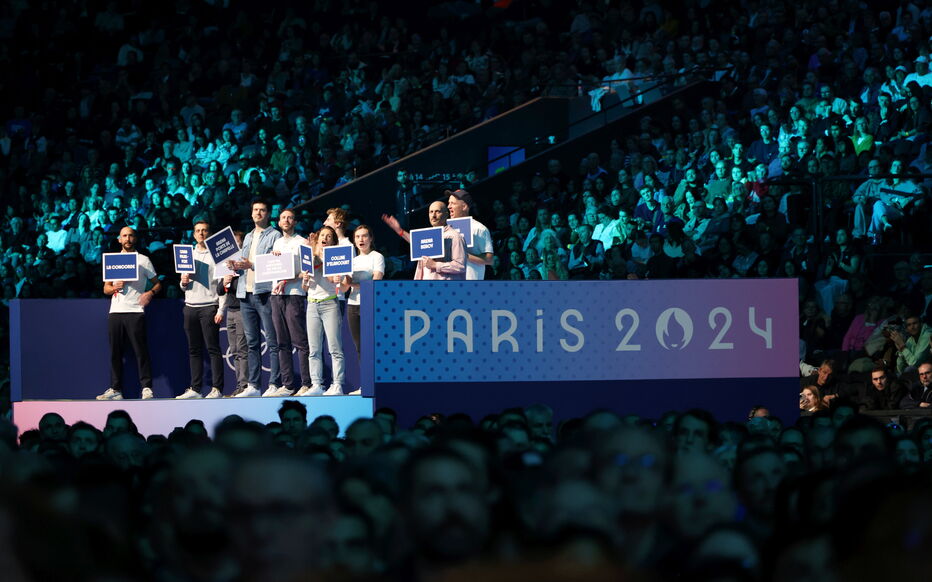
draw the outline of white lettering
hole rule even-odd
[[[710,313],[708,317],[709,325],[713,331],[718,328],[717,322],[719,315],[724,316],[724,322],[719,332],[708,349],[713,350],[730,350],[735,348],[733,342],[723,342],[724,336],[730,328],[732,323],[732,315],[730,311],[723,307],[716,307]]]
[[[764,339],[766,349],[772,349],[773,345],[772,324],[772,318],[765,318],[765,325],[763,329],[758,326],[756,320],[756,307],[749,307],[749,325],[752,332]]]
[[[543,351],[543,347],[544,343],[543,338],[543,321],[542,317],[545,311],[539,309],[535,311],[537,316],[536,325],[536,351],[539,353]]]
[[[447,353],[453,353],[454,349],[454,344],[457,339],[463,342],[467,353],[471,353],[474,351],[473,340],[473,321],[469,312],[463,309],[458,309],[451,312],[447,319]],[[465,332],[455,331],[454,324],[457,318],[462,318],[466,323],[466,328]]]
[[[506,310],[492,310],[491,314],[492,318],[492,352],[497,354],[501,343],[508,342],[511,346],[513,353],[520,353],[518,341],[513,337],[518,325],[516,316],[513,312]],[[499,319],[504,317],[509,320],[510,324],[507,330],[503,333],[499,333]]]
[[[623,308],[617,312],[615,319],[616,328],[619,332],[624,331],[624,325],[623,320],[626,315],[632,320],[631,326],[626,334],[621,341],[616,347],[616,351],[641,351],[641,345],[629,343],[634,335],[639,325],[639,316],[637,312],[630,308]]]
[[[427,313],[421,310],[405,310],[404,333],[404,352],[409,354],[414,343],[428,333],[430,326],[430,318]],[[420,319],[423,323],[422,329],[412,335],[412,322],[414,318]]]
[[[561,337],[560,344],[563,349],[568,352],[577,352],[583,348],[585,343],[585,338],[582,332],[576,328],[570,325],[568,321],[571,316],[581,323],[583,319],[582,313],[575,309],[570,309],[563,312],[561,316],[561,327],[568,332],[577,338],[577,343],[571,344]]]

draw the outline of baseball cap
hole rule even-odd
[[[448,197],[452,196],[461,201],[467,204],[471,212],[475,211],[475,207],[473,199],[470,193],[463,189],[452,190],[445,190],[444,195]]]

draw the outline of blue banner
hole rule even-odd
[[[443,233],[443,227],[430,227],[432,228],[415,229],[410,231],[410,257],[413,262],[422,258],[440,258],[444,256]]]
[[[300,245],[300,252],[301,270],[309,273],[313,273],[314,267],[314,256],[312,247],[305,245]]]
[[[465,218],[449,219],[447,221],[447,225],[456,230],[464,237],[465,246],[468,247],[473,244],[472,227],[472,217],[463,217]]]
[[[372,298],[372,362],[380,363],[368,375],[374,383],[451,382],[533,382],[708,378],[798,377],[797,282],[790,279],[759,279],[755,280],[696,280],[537,282],[453,281],[442,284],[416,281],[378,281],[362,295]]]
[[[192,274],[196,272],[196,267],[194,263],[193,252],[194,249],[193,245],[188,245],[174,244],[173,248],[175,264],[175,273],[187,273]]]
[[[341,245],[339,246],[323,247],[324,254],[323,261],[323,275],[327,277],[331,276],[346,275],[351,275],[353,271],[353,265],[354,247],[351,245]]]
[[[133,252],[129,253],[102,253],[102,273],[103,281],[134,281],[138,280],[138,270],[137,253]]]
[[[240,249],[233,234],[232,228],[228,226],[206,239],[205,243],[215,263],[219,263],[225,260],[232,258],[239,253]]]

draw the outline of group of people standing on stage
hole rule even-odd
[[[280,211],[277,230],[271,226],[270,204],[258,199],[250,207],[254,227],[249,233],[233,232],[241,251],[236,258],[225,263],[234,273],[215,280],[215,266],[205,242],[211,234],[211,225],[202,220],[193,227],[195,272],[182,274],[179,281],[184,294],[183,322],[189,349],[190,385],[177,399],[224,397],[224,365],[219,336],[224,317],[237,380],[232,397],[341,395],[345,393],[345,362],[342,337],[342,319],[345,311],[355,346],[360,353],[360,282],[381,279],[385,273],[385,258],[373,248],[374,237],[368,225],[355,226],[352,243],[346,234],[347,214],[342,208],[329,209],[323,227],[306,238],[296,234],[296,214],[291,208]],[[108,324],[111,350],[111,384],[98,400],[122,400],[122,357],[128,339],[138,362],[143,399],[154,398],[145,328],[144,307],[162,287],[149,258],[139,254],[140,279],[133,282],[105,282],[104,293],[112,298]],[[446,225],[447,218],[468,218],[475,204],[466,190],[446,191],[449,200],[432,202],[428,213],[431,226],[444,226],[444,257],[418,260],[414,279],[427,280],[482,279],[493,255],[492,239],[487,227],[472,219],[472,243],[467,249],[462,234]],[[297,277],[273,282],[256,282],[255,273],[256,256],[268,254],[291,254],[296,262]],[[324,246],[355,245],[352,275],[324,276],[322,266]],[[270,372],[268,387],[260,391],[263,333],[268,347]],[[128,226],[120,232],[121,252],[135,252],[135,234]],[[299,269],[302,244],[314,248],[314,270]],[[331,358],[332,378],[325,388],[322,346],[325,338]],[[408,239],[408,234],[393,216],[382,218],[398,235]],[[205,394],[203,351],[209,355],[211,386]],[[292,350],[298,352],[298,372],[293,369]]]

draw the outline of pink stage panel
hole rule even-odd
[[[125,409],[133,419],[142,435],[147,436],[154,434],[168,435],[175,427],[182,427],[191,419],[201,419],[212,436],[215,424],[228,415],[237,414],[245,419],[266,423],[279,420],[277,412],[284,398],[236,398],[189,400],[157,399],[153,400],[91,401],[84,400],[78,401],[58,400],[13,402],[13,420],[20,434],[25,431],[38,428],[39,419],[48,412],[58,412],[69,425],[82,420],[102,429],[111,410]],[[329,415],[334,417],[342,432],[353,421],[362,417],[371,417],[373,412],[373,399],[361,396],[321,396],[317,397],[289,398],[307,405],[309,422],[319,415]]]

